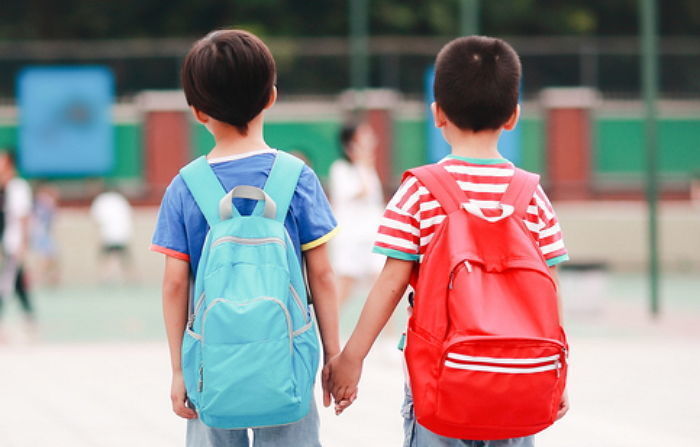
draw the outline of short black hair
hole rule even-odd
[[[518,55],[510,45],[501,39],[482,36],[469,36],[456,39],[445,45],[437,55],[434,86],[434,94],[436,103],[445,113],[448,119],[458,127],[475,131],[500,128],[514,112],[518,104],[521,67]]]
[[[181,72],[181,79],[187,103],[215,119],[235,126],[242,134],[246,134],[249,122],[262,111],[270,99],[276,80],[276,66],[272,55],[267,47],[257,36],[242,30],[219,30],[212,32],[194,44],[185,58]]]
[[[350,161],[349,152],[350,145],[356,134],[359,127],[359,123],[355,121],[351,121],[343,124],[339,133],[339,138],[341,146],[341,155],[345,160]]]

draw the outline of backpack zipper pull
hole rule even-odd
[[[449,290],[453,290],[453,285],[455,274],[459,266],[459,263],[458,266],[453,269],[450,273],[448,288]],[[463,264],[468,272],[472,274],[473,268],[469,261],[465,260]]]
[[[203,366],[200,366],[199,371],[199,379],[197,387],[198,392],[202,392],[203,388]]]

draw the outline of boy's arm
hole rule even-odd
[[[171,394],[172,409],[178,416],[188,419],[197,418],[196,412],[186,406],[186,394],[181,365],[181,346],[183,334],[187,320],[189,293],[189,262],[169,256],[166,256],[162,290],[163,300],[163,313],[171,360],[172,375]]]
[[[358,322],[348,342],[339,356],[328,365],[325,373],[328,377],[329,385],[336,402],[354,399],[362,367],[362,363],[379,334],[386,324],[403,295],[409,282],[414,265],[413,261],[401,260],[389,257],[386,262],[365,303]],[[343,409],[336,408],[337,413]]]
[[[324,364],[333,357],[337,355],[340,350],[339,333],[338,300],[334,273],[329,260],[327,244],[322,244],[303,253],[307,269],[309,286],[313,299],[314,307],[324,352]],[[323,380],[324,406],[330,406],[330,394]]]

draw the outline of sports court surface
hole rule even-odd
[[[16,306],[9,305],[4,343],[0,345],[0,447],[68,446],[73,447],[154,447],[183,445],[184,423],[169,412],[169,370],[161,320],[158,286],[140,286],[79,287],[37,291],[37,304],[40,315],[40,332],[33,342],[20,334]],[[642,276],[617,274],[605,280],[605,298],[587,312],[573,311],[566,315],[572,349],[570,387],[572,409],[565,419],[538,436],[538,447],[592,447],[697,446],[700,438],[700,384],[700,277],[689,274],[668,276],[664,281],[664,314],[656,323],[645,315],[645,286]],[[402,437],[399,410],[402,394],[401,356],[394,347],[403,319],[397,316],[366,362],[358,401],[340,418],[321,408],[323,444],[328,447],[373,446],[400,446]],[[357,298],[344,311],[343,332],[347,335],[361,304]],[[568,286],[580,289],[587,285],[573,280]]]

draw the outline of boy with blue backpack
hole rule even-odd
[[[561,325],[561,306],[557,290],[555,266],[569,259],[555,212],[539,184],[539,176],[518,169],[498,153],[500,132],[514,128],[520,113],[518,102],[521,67],[517,53],[503,40],[479,36],[458,38],[447,44],[437,56],[432,111],[436,127],[440,128],[452,152],[438,163],[408,170],[397,192],[387,206],[372,250],[387,256],[386,264],[369,294],[358,323],[343,351],[326,365],[322,378],[336,401],[336,413],[342,412],[356,396],[363,360],[410,283],[413,289],[405,350],[407,371],[404,411],[405,447],[532,447],[533,435],[550,425],[567,411],[566,382],[568,344]]]
[[[173,180],[163,197],[151,249],[166,255],[163,285],[163,309],[172,367],[171,399],[174,413],[188,420],[187,446],[236,447],[249,445],[251,433],[259,447],[285,445],[319,447],[318,416],[312,393],[320,355],[318,332],[322,341],[324,362],[339,352],[337,301],[334,279],[325,243],[336,233],[336,223],[318,179],[310,168],[291,155],[268,147],[263,138],[263,114],[276,100],[276,64],[264,43],[254,35],[237,29],[212,32],[194,44],[182,66],[182,86],[195,118],[213,134],[216,144],[209,154],[190,163]],[[305,266],[314,306],[309,305],[302,266]]]

